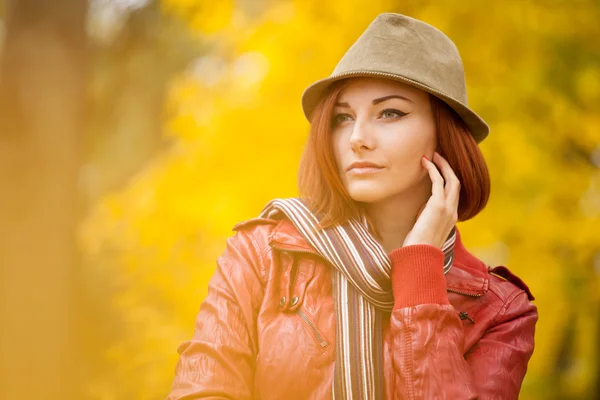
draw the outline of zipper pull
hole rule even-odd
[[[468,316],[468,313],[463,311],[464,312],[459,312],[459,318],[462,320],[468,319],[473,325],[475,322],[472,318]]]

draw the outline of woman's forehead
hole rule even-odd
[[[347,80],[338,98],[341,102],[347,99],[360,97],[368,98],[373,97],[373,98],[395,94],[401,95],[415,101],[422,100],[427,100],[428,94],[422,90],[401,82],[388,79],[371,77],[354,77]]]

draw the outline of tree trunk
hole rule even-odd
[[[78,217],[77,179],[82,129],[85,63],[85,22],[87,7],[85,0],[63,0],[56,2],[41,0],[7,0],[5,4],[6,32],[0,67],[0,314],[2,318],[0,333],[0,399],[77,399],[81,374],[77,374],[78,354],[77,316],[78,312],[78,257],[75,239],[75,230]]]

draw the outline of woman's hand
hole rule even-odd
[[[429,244],[441,249],[458,218],[458,207],[460,188],[460,182],[447,161],[439,153],[435,152],[433,158],[435,164],[422,156],[421,163],[428,172],[432,183],[432,195],[422,209],[413,228],[407,235],[403,243],[403,247],[415,244]],[[442,172],[443,178],[439,172],[435,165],[436,163]]]

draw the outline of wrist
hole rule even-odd
[[[394,308],[400,308],[429,303],[442,304],[449,304],[446,291],[446,282],[443,270],[444,254],[442,250],[432,245],[426,244],[415,244],[401,247],[392,251],[390,255],[392,262],[392,272],[391,277],[395,303]]]

